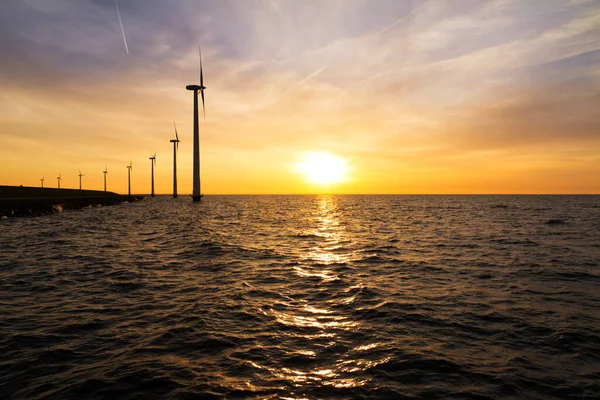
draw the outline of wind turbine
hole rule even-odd
[[[155,196],[154,191],[154,167],[156,163],[156,153],[155,151],[154,155],[149,158],[151,161],[151,196],[153,197]]]
[[[198,92],[201,92],[204,118],[205,119],[204,91],[206,88],[203,84],[203,76],[200,47],[199,46],[200,72],[200,85],[187,85],[186,89],[194,92],[194,128],[193,151],[193,194],[192,192],[193,201],[200,201],[202,196],[200,190],[200,158],[199,135],[198,110]]]
[[[40,180],[41,182],[41,186],[43,189],[44,185],[44,177],[43,176]]]
[[[177,198],[177,163],[176,159],[178,148],[179,143],[180,141],[178,138],[178,134],[176,128],[175,122],[173,120],[176,137],[176,139],[171,139],[170,142],[173,143],[174,147],[173,170],[173,198]]]
[[[130,174],[132,167],[132,161],[130,161],[130,165],[126,166],[128,170],[128,195],[131,196],[131,191],[130,178]]]
[[[107,187],[106,183],[107,179],[107,173],[108,175],[106,164],[105,166],[105,170],[103,171],[104,175],[104,189],[105,193],[107,191]]]
[[[61,178],[61,174],[60,172],[58,178],[57,176],[58,185],[58,189],[60,189]]]
[[[78,170],[79,172],[79,190],[82,190],[82,177],[86,175],[82,174],[80,170]]]

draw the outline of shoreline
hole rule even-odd
[[[112,192],[108,192],[93,190],[63,189],[14,186],[0,186],[0,218],[37,216],[55,213],[65,210],[79,209],[94,206],[109,206],[121,204],[127,202],[132,202],[142,200],[146,197],[138,195],[122,195]]]

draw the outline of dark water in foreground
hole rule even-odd
[[[40,217],[0,221],[0,398],[281,398],[294,399],[423,398],[483,399],[487,398],[584,399],[600,398],[600,196],[206,196],[200,204],[163,197],[120,206],[88,209]]]

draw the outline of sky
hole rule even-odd
[[[103,168],[108,168],[108,190],[127,192],[127,165],[132,162],[132,192],[150,193],[151,156],[156,151],[156,192],[168,194],[172,191],[174,120],[181,140],[178,153],[178,192],[192,192],[193,94],[184,86],[199,83],[198,49],[201,45],[206,101],[206,120],[200,122],[202,192],[206,194],[294,194],[327,192],[365,194],[600,193],[600,0],[203,0],[118,0],[102,0],[2,0],[0,16],[0,185],[40,186],[42,176],[47,187],[55,187],[60,173],[63,187],[78,188],[81,169],[84,189],[103,189]],[[308,179],[299,166],[306,164],[307,154],[326,154],[344,162],[345,179],[330,184]],[[312,169],[328,169],[327,165],[316,165]]]

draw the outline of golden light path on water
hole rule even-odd
[[[274,377],[291,382],[297,387],[318,385],[339,388],[347,388],[363,386],[369,382],[369,378],[356,378],[351,376],[381,363],[388,362],[388,358],[373,360],[361,359],[361,353],[382,345],[376,342],[359,345],[349,351],[341,352],[335,357],[327,356],[328,366],[319,362],[319,351],[329,351],[342,343],[347,344],[348,340],[341,336],[351,336],[354,331],[361,329],[360,322],[350,315],[345,315],[339,306],[353,302],[356,295],[349,293],[364,285],[360,282],[341,291],[348,294],[344,298],[335,297],[326,301],[319,300],[313,302],[304,299],[291,302],[285,310],[270,309],[269,313],[282,325],[312,331],[301,335],[296,331],[282,333],[298,339],[321,343],[325,340],[326,344],[309,345],[306,350],[294,350],[294,354],[301,355],[315,359],[315,367],[307,369],[292,367],[267,367],[251,362],[254,367],[268,370]],[[327,285],[342,280],[332,267],[348,263],[356,256],[351,249],[345,247],[351,242],[347,237],[344,226],[339,219],[337,198],[325,195],[317,198],[317,206],[314,217],[315,227],[307,234],[318,239],[313,247],[308,251],[301,265],[292,267],[299,279],[316,280],[321,282],[314,287],[319,291],[327,291]],[[305,399],[305,397],[294,397],[283,397],[287,399]]]

